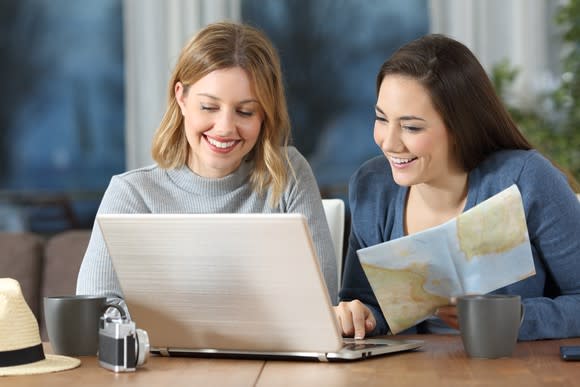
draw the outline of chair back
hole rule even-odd
[[[341,284],[341,280],[343,257],[343,247],[345,223],[345,206],[343,200],[337,198],[333,199],[323,199],[322,201],[326,217],[329,227],[336,255],[338,274],[337,272],[339,288]]]

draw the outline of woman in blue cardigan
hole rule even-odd
[[[574,192],[577,183],[535,150],[518,129],[496,94],[484,70],[471,51],[461,43],[441,35],[428,35],[405,45],[383,64],[377,78],[377,96],[374,140],[385,155],[366,161],[350,179],[349,194],[352,222],[339,305],[335,310],[344,335],[357,338],[388,333],[389,329],[356,254],[359,249],[419,232],[444,223],[516,183],[521,192],[536,271],[536,275],[500,289],[496,293],[517,294],[522,297],[526,312],[519,334],[519,340],[531,340],[580,336],[580,204]],[[456,306],[451,305],[438,309],[435,316],[413,327],[409,332],[438,333],[458,330]]]

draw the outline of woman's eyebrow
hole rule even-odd
[[[221,99],[216,96],[210,94],[204,93],[197,93],[196,95],[200,96],[204,96],[217,101],[221,101]],[[257,103],[259,103],[259,101],[255,99],[246,99],[248,100],[243,100],[238,102],[238,104]]]
[[[214,100],[220,100],[219,98],[210,94],[204,93],[197,93],[196,95],[200,96],[204,96]]]
[[[409,115],[411,116],[403,116],[398,119],[401,120],[417,120],[424,121],[426,120],[422,118],[417,116]]]
[[[399,121],[408,120],[415,120],[426,121],[426,120],[420,117],[412,115],[405,115],[407,116],[402,116],[398,118]],[[375,106],[375,110],[379,113],[386,116],[386,115],[376,104]]]

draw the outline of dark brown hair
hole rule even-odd
[[[434,107],[441,117],[455,143],[456,156],[466,171],[472,170],[493,152],[503,149],[532,149],[532,146],[519,130],[497,95],[484,69],[474,55],[466,46],[459,42],[440,34],[433,34],[422,37],[407,44],[396,51],[382,66],[378,74],[376,83],[377,94],[385,75],[400,75],[412,78],[420,82],[429,93]]]

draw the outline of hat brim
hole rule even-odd
[[[78,367],[81,363],[80,359],[58,355],[46,354],[45,359],[37,362],[19,365],[18,366],[0,367],[0,376],[32,375],[37,374],[41,374],[62,371],[72,369]]]

